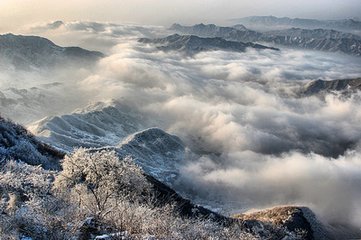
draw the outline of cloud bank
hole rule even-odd
[[[361,92],[346,98],[331,93],[321,97],[298,97],[297,90],[309,80],[351,78],[360,77],[361,59],[335,54],[284,49],[279,52],[249,50],[244,53],[236,53],[217,51],[200,53],[190,58],[176,52],[161,52],[150,46],[138,44],[135,40],[138,36],[167,34],[162,29],[94,23],[59,23],[43,26],[49,34],[59,39],[74,39],[84,44],[84,39],[97,39],[93,44],[106,49],[107,57],[101,60],[94,69],[83,69],[72,82],[54,77],[72,91],[63,92],[63,99],[76,95],[79,103],[84,103],[116,99],[142,113],[157,122],[159,127],[179,136],[195,154],[181,170],[181,175],[176,189],[201,201],[212,199],[214,203],[208,202],[213,207],[221,206],[226,210],[229,205],[233,210],[255,208],[283,204],[303,204],[311,207],[329,222],[346,222],[360,225],[361,169],[360,147],[361,131]]]

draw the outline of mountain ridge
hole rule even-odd
[[[361,37],[350,33],[343,33],[335,30],[315,29],[306,29],[294,28],[274,31],[262,32],[253,31],[244,27],[239,28],[231,27],[219,27],[213,24],[198,24],[191,26],[183,26],[179,24],[173,24],[170,28],[171,31],[184,34],[193,34],[202,37],[220,37],[228,41],[255,42],[259,43],[272,44],[275,46],[283,46],[303,49],[316,50],[330,52],[337,52],[357,56],[361,56]]]
[[[229,51],[244,52],[248,48],[261,49],[278,50],[280,49],[265,46],[249,42],[245,43],[244,42],[228,41],[222,38],[218,37],[200,37],[193,35],[184,35],[174,34],[164,38],[152,39],[142,38],[137,41],[146,44],[151,44],[156,45],[159,50],[168,51],[183,51],[189,54],[196,53],[204,51],[213,51],[218,50]]]
[[[35,36],[17,35],[10,33],[6,34],[0,36],[0,57],[3,61],[13,65],[17,69],[24,69],[26,70],[47,67],[53,67],[58,65],[62,65],[68,61],[72,61],[72,63],[85,64],[93,62],[98,60],[104,56],[104,54],[100,52],[86,50],[79,47],[60,47],[53,42],[46,38]]]

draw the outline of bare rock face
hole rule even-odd
[[[258,228],[260,235],[268,235],[270,231],[274,237],[281,234],[280,229],[285,229],[289,234],[291,239],[315,239],[319,240],[324,239],[333,239],[331,235],[326,230],[322,223],[319,222],[311,210],[305,207],[286,206],[282,206],[255,212],[236,215],[234,217],[241,220],[246,227],[253,228]]]

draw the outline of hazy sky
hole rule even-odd
[[[329,19],[345,18],[361,16],[361,0],[304,0],[300,1],[284,0],[168,0],[65,0],[61,1],[51,0],[0,0],[0,31],[10,31],[25,24],[30,24],[36,22],[55,20],[87,20],[121,22],[133,22],[143,24],[156,24],[167,25],[174,22],[187,23],[205,22],[226,23],[226,19],[255,15],[267,15]]]

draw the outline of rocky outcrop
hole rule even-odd
[[[271,235],[277,236],[280,228],[286,229],[289,233],[295,237],[294,239],[320,240],[333,239],[331,235],[327,231],[321,222],[318,221],[316,217],[311,210],[305,207],[282,206],[255,212],[250,213],[235,215],[234,217],[242,221],[244,225],[250,228],[257,229],[260,235],[268,235],[272,233]]]

